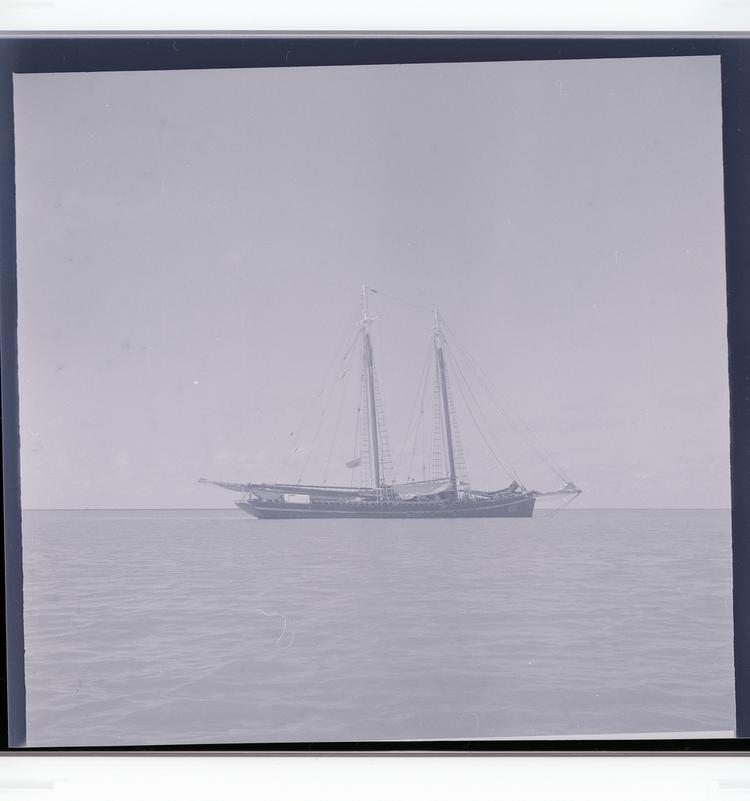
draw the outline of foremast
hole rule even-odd
[[[369,428],[370,453],[373,488],[377,491],[382,489],[383,485],[382,467],[380,457],[377,407],[375,385],[375,370],[372,344],[369,327],[374,318],[370,318],[368,313],[367,298],[368,287],[363,284],[361,305],[362,315],[360,326],[362,334],[364,369],[367,387],[367,397]]]
[[[443,433],[445,441],[451,490],[455,495],[458,491],[458,485],[455,460],[454,441],[447,384],[444,350],[445,338],[440,325],[440,317],[436,306],[434,312],[434,320],[433,339],[435,355],[435,361],[440,393],[440,403]]]

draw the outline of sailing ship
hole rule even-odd
[[[361,314],[355,339],[361,347],[360,403],[357,412],[357,453],[345,466],[352,470],[359,468],[365,479],[360,486],[331,486],[327,484],[279,483],[238,483],[198,479],[202,483],[210,484],[243,494],[235,504],[242,510],[259,519],[363,518],[467,518],[532,517],[537,499],[559,495],[563,500],[562,509],[582,492],[557,469],[552,467],[564,483],[559,489],[543,492],[527,489],[513,470],[514,479],[505,487],[492,490],[475,490],[468,482],[463,465],[463,449],[459,438],[455,404],[452,396],[446,355],[447,341],[443,319],[437,309],[433,309],[433,327],[430,346],[434,376],[432,477],[398,483],[388,479],[390,460],[371,333],[373,319],[368,312],[368,294],[377,290],[362,286]]]

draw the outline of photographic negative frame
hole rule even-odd
[[[744,313],[750,290],[743,266],[750,247],[745,225],[750,169],[745,141],[748,111],[743,99],[747,83],[748,41],[742,37],[432,37],[383,37],[373,36],[216,37],[182,36],[99,38],[8,38],[2,42],[3,103],[2,158],[3,214],[0,231],[2,254],[2,375],[5,529],[5,575],[9,697],[8,712],[8,746],[17,747],[25,743],[20,485],[16,319],[16,238],[12,75],[29,73],[188,70],[393,64],[434,64],[695,56],[717,56],[721,58],[724,172],[726,269],[728,313],[732,484],[732,545],[734,565],[734,607],[736,726],[738,739],[747,731],[747,614],[746,583],[743,579],[746,559],[744,489],[747,473],[746,454],[748,402],[744,389],[749,356]],[[586,751],[593,747],[589,741],[571,739],[548,741],[470,740],[409,742],[409,751]],[[733,751],[742,748],[740,739],[598,740],[596,750],[639,751],[644,749]],[[404,742],[356,742],[199,744],[196,750],[360,750],[375,751],[404,750]]]

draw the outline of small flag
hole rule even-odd
[[[349,468],[355,468],[360,466],[361,464],[361,458],[357,458],[346,463],[346,467]]]

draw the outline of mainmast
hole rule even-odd
[[[381,489],[383,485],[380,460],[377,412],[375,385],[374,359],[369,328],[369,324],[373,318],[368,317],[367,300],[367,286],[363,285],[362,290],[362,314],[361,325],[363,344],[363,357],[367,386],[370,451],[372,462],[373,485],[375,489]]]
[[[448,456],[449,477],[453,491],[457,492],[458,487],[456,473],[453,438],[445,366],[444,352],[443,348],[444,338],[440,325],[440,318],[436,306],[434,312],[434,344],[436,360],[436,366],[441,398],[442,421]]]

